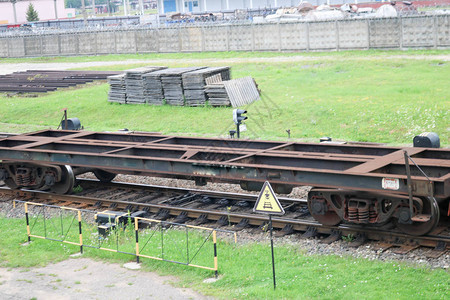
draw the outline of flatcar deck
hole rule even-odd
[[[0,139],[0,160],[7,161],[53,164],[95,168],[117,172],[194,179],[201,184],[207,181],[216,181],[240,183],[245,186],[259,185],[268,179],[273,185],[288,186],[311,185],[317,187],[349,189],[354,190],[408,195],[408,190],[405,153],[422,169],[410,164],[412,191],[415,196],[432,196],[442,199],[450,197],[450,149],[442,149],[321,143],[320,144],[189,137],[169,136],[153,133],[110,133],[79,131],[65,131],[45,130]]]

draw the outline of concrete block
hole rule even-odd
[[[450,15],[443,15],[441,16],[436,16],[436,46],[439,47],[446,47],[450,46]]]
[[[24,42],[25,56],[41,56],[41,39],[39,35],[31,36],[24,37]]]
[[[59,36],[60,42],[60,50],[61,54],[66,55],[78,54],[78,36],[75,34],[62,34]],[[55,38],[58,38],[57,34],[56,36],[55,34]]]
[[[138,53],[153,52],[157,52],[158,50],[158,37],[157,30],[145,29],[138,29],[140,30],[136,30],[137,50]]]
[[[367,20],[349,20],[347,21],[338,21],[339,45],[339,49],[366,49],[369,47],[368,30],[368,24]]]
[[[9,53],[9,57],[23,57],[25,56],[25,52],[24,37],[15,37],[9,39],[8,47]]]
[[[204,26],[204,51],[228,51],[228,26]]]
[[[399,18],[381,18],[379,19],[372,19],[369,21],[370,43],[371,48],[400,48],[401,44],[400,35],[401,37],[401,30],[400,25],[401,22]]]
[[[78,35],[79,47],[78,54],[83,55],[87,54],[88,55],[97,53],[97,42],[96,44],[97,39],[97,35],[101,35],[101,33],[79,33]]]
[[[136,44],[134,30],[128,30],[124,31],[116,31],[115,33],[115,37],[117,53],[136,53]]]
[[[116,53],[116,44],[115,35],[114,31],[101,31],[96,34],[96,38],[97,54],[111,54]]]
[[[58,36],[56,35],[45,35],[43,36],[42,37],[42,54],[45,55],[53,55],[55,56],[60,54],[59,51],[59,47]]]
[[[329,21],[325,22],[311,22],[309,25],[309,48],[312,50],[322,50],[337,49],[337,39],[336,34],[337,34],[335,21]]]
[[[402,43],[403,47],[413,47],[411,48],[420,47],[432,47],[434,43],[434,20],[432,16],[423,16],[421,17],[407,17],[402,19],[403,37]]]
[[[0,41],[0,57],[7,57],[9,56],[8,49],[8,44],[9,38],[1,38]]]
[[[279,41],[280,37],[279,30],[279,24],[259,24],[253,25],[254,31],[254,46],[255,50],[260,51],[268,50],[269,51],[273,51],[278,50],[280,45]]]
[[[177,28],[166,28],[162,29],[159,29],[158,35],[159,43],[159,52],[165,53],[166,52],[179,52],[180,50],[180,46],[179,29]]]
[[[181,47],[181,51],[187,51],[198,52],[202,51],[202,29],[199,27],[188,27],[184,28],[181,28],[180,31]]]
[[[253,42],[252,31],[252,25],[235,25],[229,27],[229,50],[234,51],[251,51]]]
[[[303,50],[307,49],[308,45],[308,40],[307,31],[308,29],[306,23],[280,23],[281,50]]]

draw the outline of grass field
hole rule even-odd
[[[294,140],[318,141],[322,135],[344,140],[382,142],[393,144],[411,144],[413,136],[426,131],[435,131],[440,135],[441,145],[450,146],[449,98],[450,94],[450,66],[448,61],[449,51],[354,51],[330,53],[209,53],[175,54],[115,55],[88,57],[8,59],[0,61],[0,67],[5,63],[75,63],[101,61],[107,62],[124,61],[128,63],[89,68],[100,70],[121,70],[144,65],[166,65],[171,67],[201,65],[231,65],[233,78],[253,76],[262,91],[262,99],[246,107],[248,114],[246,137],[262,139],[287,140],[286,130],[290,129]],[[219,246],[220,280],[210,284],[203,283],[204,279],[211,276],[210,272],[176,265],[144,260],[144,270],[155,270],[162,274],[175,274],[180,280],[179,286],[192,287],[201,292],[222,298],[255,299],[289,298],[358,299],[449,299],[449,272],[393,262],[383,262],[335,256],[313,256],[291,245],[282,245],[276,242],[277,290],[272,291],[270,251],[267,243],[238,245],[221,242]],[[86,130],[101,131],[125,128],[142,131],[158,131],[168,134],[214,136],[225,136],[234,126],[232,122],[232,108],[151,106],[122,105],[107,103],[108,84],[95,83],[84,86],[57,91],[34,98],[30,97],[0,95],[0,132],[24,132],[57,127],[61,119],[63,108],[68,108],[69,117],[79,117]],[[69,254],[77,251],[77,247],[54,242],[37,240],[27,247],[20,246],[26,239],[24,221],[0,217],[0,267],[29,267],[67,259]],[[129,256],[87,249],[84,256],[121,263],[132,260]]]
[[[203,283],[204,279],[212,276],[214,272],[142,258],[141,262],[144,270],[157,272],[165,275],[176,274],[179,279],[177,285],[181,287],[191,287],[205,294],[228,299],[309,299],[313,298],[332,299],[448,299],[450,293],[448,284],[450,275],[444,270],[434,270],[398,262],[380,262],[348,257],[311,255],[291,245],[282,245],[275,239],[275,251],[277,274],[277,290],[273,290],[270,248],[267,240],[260,244],[235,244],[219,240],[218,252],[220,279],[213,283]],[[80,249],[76,246],[38,239],[33,239],[29,246],[21,246],[27,241],[25,222],[21,219],[8,219],[0,216],[0,249],[0,267],[30,267],[64,260]],[[86,248],[83,256],[106,261],[122,263],[132,261],[133,256]],[[205,251],[203,259],[212,259]],[[126,249],[126,244],[121,244],[121,249]]]
[[[405,52],[397,58],[393,52],[388,59],[386,52],[371,51],[367,52],[349,52],[301,54],[247,53],[226,53],[186,54],[184,59],[178,54],[130,55],[80,58],[34,59],[27,62],[52,62],[121,59],[148,59],[148,65],[157,65],[159,59],[171,59],[167,65],[173,67],[199,64],[199,58],[207,58],[209,64],[222,65],[211,60],[228,58],[227,64],[231,65],[233,78],[253,76],[262,92],[262,99],[248,106],[247,137],[262,139],[287,139],[286,129],[291,129],[292,138],[317,141],[321,136],[330,136],[336,139],[379,142],[398,144],[411,143],[413,136],[426,131],[434,131],[440,134],[442,145],[449,145],[450,128],[449,124],[450,66],[448,62],[437,59],[404,59],[409,56],[421,57],[431,54],[422,51]],[[68,108],[70,117],[77,116],[87,130],[116,130],[122,128],[144,131],[158,131],[169,134],[223,136],[232,128],[232,108],[151,106],[138,106],[107,103],[108,84],[92,84],[81,88],[63,90],[32,98],[16,96],[11,98],[1,96],[0,131],[25,131],[58,126],[63,108]],[[96,67],[95,69],[121,70],[137,66],[137,64]],[[259,58],[260,62],[245,63],[245,58]],[[432,51],[436,55],[447,55],[448,51]],[[293,57],[292,61],[285,61],[286,57]],[[299,55],[306,60],[295,60]]]

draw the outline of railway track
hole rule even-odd
[[[191,189],[114,182],[106,183],[88,179],[78,179],[79,193],[72,195],[62,195],[38,191],[20,190],[12,190],[6,187],[0,188],[0,194],[5,201],[19,200],[100,211],[106,210],[123,211],[132,211],[143,210],[148,212],[150,218],[173,222],[215,227],[228,226],[237,231],[247,228],[259,228],[264,229],[269,217],[252,213],[252,209],[257,199],[256,195],[229,193]],[[367,241],[375,241],[382,250],[393,248],[395,253],[403,254],[421,246],[435,248],[427,254],[431,257],[438,257],[450,249],[450,237],[448,224],[441,224],[426,236],[414,236],[402,233],[390,225],[381,226],[377,228],[350,224],[343,224],[336,226],[326,226],[316,222],[307,210],[307,200],[279,197],[280,201],[286,211],[286,215],[282,217],[272,217],[273,225],[277,230],[276,236],[281,236],[297,232],[303,232],[303,237],[324,236],[322,242],[331,243],[345,236],[352,236],[357,238],[349,245],[354,246],[360,246]]]

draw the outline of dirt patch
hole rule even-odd
[[[8,269],[0,268],[0,299],[61,299],[213,299],[201,295],[189,289],[181,288],[175,288],[169,284],[178,280],[173,277],[162,277],[153,273],[126,269],[117,264],[110,264],[85,258],[68,259],[68,260],[40,268],[26,269]]]

